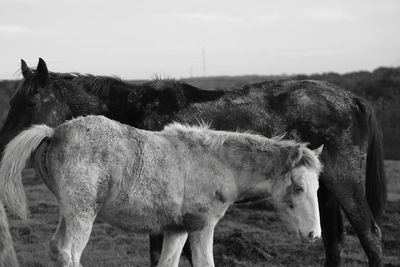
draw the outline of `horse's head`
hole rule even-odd
[[[0,152],[8,142],[22,130],[33,123],[45,123],[52,126],[56,125],[59,121],[52,109],[55,109],[56,104],[52,97],[52,93],[48,88],[53,85],[49,78],[49,75],[46,64],[42,59],[40,59],[36,70],[30,69],[25,62],[26,61],[21,60],[21,71],[24,79],[21,82],[18,88],[10,100],[10,108],[4,124],[0,132]],[[57,108],[59,109],[61,105],[57,104]]]
[[[283,179],[279,179],[276,183],[274,191],[274,198],[282,218],[295,232],[300,237],[303,242],[312,242],[321,237],[321,230],[317,192],[319,185],[319,176],[322,166],[318,158],[322,151],[322,146],[312,151],[301,144],[299,147],[291,151],[289,162],[288,161],[290,171],[285,173]]]
[[[10,108],[4,124],[0,132],[0,153],[5,145],[21,131],[33,124],[45,124],[54,127],[62,123],[66,120],[72,118],[73,114],[68,104],[68,97],[71,93],[71,90],[66,90],[75,76],[68,74],[49,73],[45,61],[40,58],[36,69],[32,69],[28,67],[25,61],[21,60],[21,70],[23,77],[18,88],[10,100]]]

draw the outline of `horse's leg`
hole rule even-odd
[[[370,266],[382,266],[381,233],[373,217],[366,198],[364,181],[365,171],[362,165],[360,165],[361,159],[357,151],[349,150],[348,146],[344,146],[339,150],[343,152],[334,159],[335,168],[329,168],[334,171],[330,175],[331,179],[325,179],[325,177],[321,176],[326,187],[335,197],[355,231],[368,258]]]
[[[163,235],[155,235],[151,234],[149,235],[150,251],[150,267],[155,267],[159,261],[160,256],[163,242]],[[189,242],[185,242],[185,244],[183,248],[183,253],[187,258],[191,266],[193,266],[192,260],[192,256]]]
[[[323,241],[325,252],[326,257],[325,262],[325,267],[336,266],[340,266],[341,262],[341,253],[343,248],[344,240],[344,236],[343,221],[342,216],[339,205],[337,201],[327,189],[322,185],[321,185],[318,191],[318,197],[319,203],[321,224]]]
[[[76,267],[80,266],[80,257],[89,239],[92,229],[93,223],[104,199],[105,195],[98,194],[98,190],[94,190],[87,184],[83,184],[78,181],[64,191],[60,190],[58,193],[58,200],[60,208],[60,222],[53,238],[53,242],[52,244],[57,246],[60,257],[58,258],[62,266],[71,266]],[[86,181],[90,179],[82,175],[81,181]],[[95,181],[100,179],[93,178],[94,182]],[[72,180],[76,178],[71,178],[68,180]]]
[[[159,261],[159,257],[160,258],[163,241],[163,235],[159,234],[155,235],[151,234],[149,235],[150,263],[150,267],[155,267]]]
[[[15,267],[19,266],[13,245],[13,243],[9,228],[7,216],[2,203],[0,202],[0,266]]]
[[[60,241],[58,246],[58,250],[62,256],[61,261],[61,266],[70,266],[77,267],[81,266],[80,262],[80,258],[83,251],[89,239],[91,232],[95,216],[91,216],[87,214],[82,215],[80,214],[71,214],[70,216],[66,215],[65,218],[65,235],[60,238]],[[58,232],[61,233],[61,231]]]
[[[180,256],[184,245],[186,241],[188,234],[187,232],[166,232],[163,239],[162,250],[159,262],[157,266],[162,267],[178,267],[179,263]]]
[[[354,228],[360,240],[362,246],[369,260],[369,266],[382,266],[381,232],[379,227],[376,223],[369,208],[365,195],[363,185],[357,182],[358,179],[353,178],[352,183],[350,184],[341,184],[339,188],[341,198],[338,199],[340,204],[353,228]]]
[[[183,248],[183,254],[185,255],[189,262],[192,267],[193,265],[192,256],[192,252],[190,247],[190,243],[189,242],[185,242],[185,244]]]
[[[192,252],[193,267],[214,267],[213,250],[213,241],[214,231],[215,225],[209,225],[202,229],[203,230],[193,232],[189,234],[189,239]]]
[[[66,231],[66,227],[65,220],[60,211],[59,222],[56,231],[53,236],[50,242],[50,257],[53,261],[60,262],[66,261],[61,258],[66,257],[60,252],[59,248],[61,245],[62,239],[65,235]]]

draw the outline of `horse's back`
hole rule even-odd
[[[291,112],[290,116],[297,117],[315,115],[319,115],[327,117],[342,116],[352,111],[356,104],[354,100],[355,96],[349,92],[342,89],[330,83],[323,81],[304,80],[298,81],[273,81],[254,84],[250,85],[247,90],[259,92],[264,98],[265,102],[272,112],[282,112],[285,114]]]
[[[322,144],[329,145],[336,145],[337,139],[342,137],[348,130],[357,131],[359,124],[358,115],[360,111],[355,96],[348,92],[343,90],[332,84],[320,81],[287,81],[271,90],[271,86],[264,86],[266,104],[271,112],[283,119],[285,126],[285,132],[296,132],[295,137],[310,142],[317,147]],[[353,136],[359,136],[358,132],[353,132]]]
[[[98,138],[107,137],[114,137],[118,135],[122,135],[124,130],[124,125],[103,116],[95,116],[92,115],[84,117],[79,117],[66,122],[57,127],[52,141],[63,140],[67,140],[69,143],[73,140],[80,141],[79,138],[91,138],[97,135]]]
[[[57,127],[48,148],[47,158],[49,163],[62,166],[85,167],[96,166],[106,173],[111,172],[115,167],[116,163],[124,167],[131,161],[137,161],[139,154],[138,143],[145,142],[146,136],[143,131],[114,121],[102,116],[89,116],[85,117],[79,117],[63,124]]]
[[[316,148],[322,144],[336,143],[336,139],[353,126],[357,124],[355,120],[359,111],[354,95],[329,83],[320,81],[290,81],[282,80],[251,84],[240,89],[228,92],[221,98],[212,102],[195,104],[177,114],[177,120],[188,123],[195,123],[200,119],[210,123],[212,128],[223,130],[247,130],[259,133],[269,137],[286,133],[290,138],[294,138],[309,142]]]

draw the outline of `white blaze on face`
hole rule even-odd
[[[294,183],[295,184],[294,188],[299,187],[299,192],[293,192],[294,212],[298,222],[298,228],[301,238],[305,241],[313,241],[321,236],[321,231],[317,191],[319,186],[318,175],[314,170],[302,166],[293,170],[292,174]]]
[[[279,208],[282,212],[282,217],[304,242],[313,242],[321,236],[321,231],[317,192],[319,186],[318,177],[318,173],[314,170],[302,166],[292,170],[291,174],[287,174],[285,178],[276,189],[276,193],[280,199],[278,204]]]

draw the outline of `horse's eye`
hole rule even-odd
[[[292,209],[294,209],[294,204],[289,204],[289,208]]]
[[[37,94],[33,96],[28,100],[27,106],[28,104],[28,107],[32,108],[36,107],[40,100],[40,96]]]
[[[29,100],[27,104],[28,108],[32,109],[36,107],[37,106],[37,102],[34,100]]]
[[[302,193],[303,191],[304,193],[304,190],[300,185],[294,184],[292,189],[293,191],[293,193],[298,194]]]

